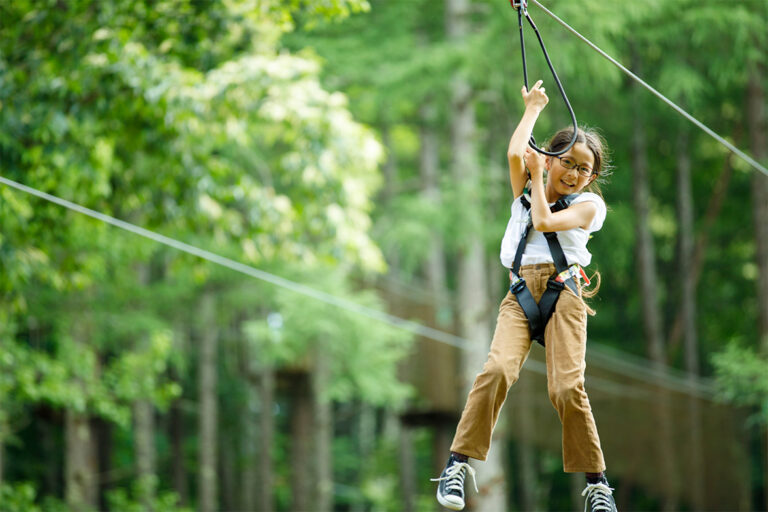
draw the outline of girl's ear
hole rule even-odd
[[[547,156],[549,155],[545,156],[545,168],[548,172],[550,170],[551,162],[551,156]]]

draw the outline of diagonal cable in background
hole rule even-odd
[[[465,350],[471,350],[470,340],[377,310],[359,304],[315,289],[160,234],[85,207],[0,176],[0,183],[135,234],[238,272],[349,311],[390,325],[416,335]],[[605,348],[597,348],[593,342],[590,347],[590,359],[600,366],[620,374],[641,379],[651,377],[658,383],[674,391],[710,399],[712,395],[712,386],[709,380],[700,378],[694,383],[672,368],[652,369],[643,364],[642,359],[626,354],[614,354]],[[591,377],[590,385],[616,394],[615,386],[604,380]],[[542,363],[532,360],[527,363],[525,368],[546,376],[546,366]]]

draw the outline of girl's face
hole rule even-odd
[[[560,196],[577,193],[597,178],[597,174],[593,174],[594,156],[592,152],[585,143],[578,142],[570,150],[559,156],[546,158],[546,167],[548,171],[547,187],[548,197]]]

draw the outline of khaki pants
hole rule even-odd
[[[564,468],[565,472],[584,472],[597,473],[606,470],[595,422],[584,386],[587,311],[583,300],[566,287],[560,294],[555,310],[545,328],[546,360],[549,398],[559,415],[563,427],[562,442]],[[455,452],[480,460],[486,459],[490,445],[492,432],[510,386],[516,382],[532,345],[527,319],[515,296],[509,292],[500,306],[497,324],[488,359],[481,372],[476,378],[460,420],[451,448]],[[555,270],[552,264],[523,265],[521,273],[537,302],[546,288],[546,282]]]

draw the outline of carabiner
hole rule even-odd
[[[536,35],[542,49],[545,58],[567,108],[571,116],[573,129],[573,135],[568,145],[563,149],[557,152],[550,152],[537,147],[535,139],[532,134],[529,144],[533,149],[540,153],[551,156],[558,156],[568,151],[575,144],[578,134],[578,128],[575,114],[570,104],[562,85],[552,64],[541,36],[536,26],[527,11],[527,0],[510,0],[511,6],[518,11],[518,19],[525,89],[529,90],[523,27],[523,15],[528,21]]]
[[[527,12],[527,0],[510,0],[510,1],[511,6],[516,10],[518,10],[522,7],[523,12]]]

